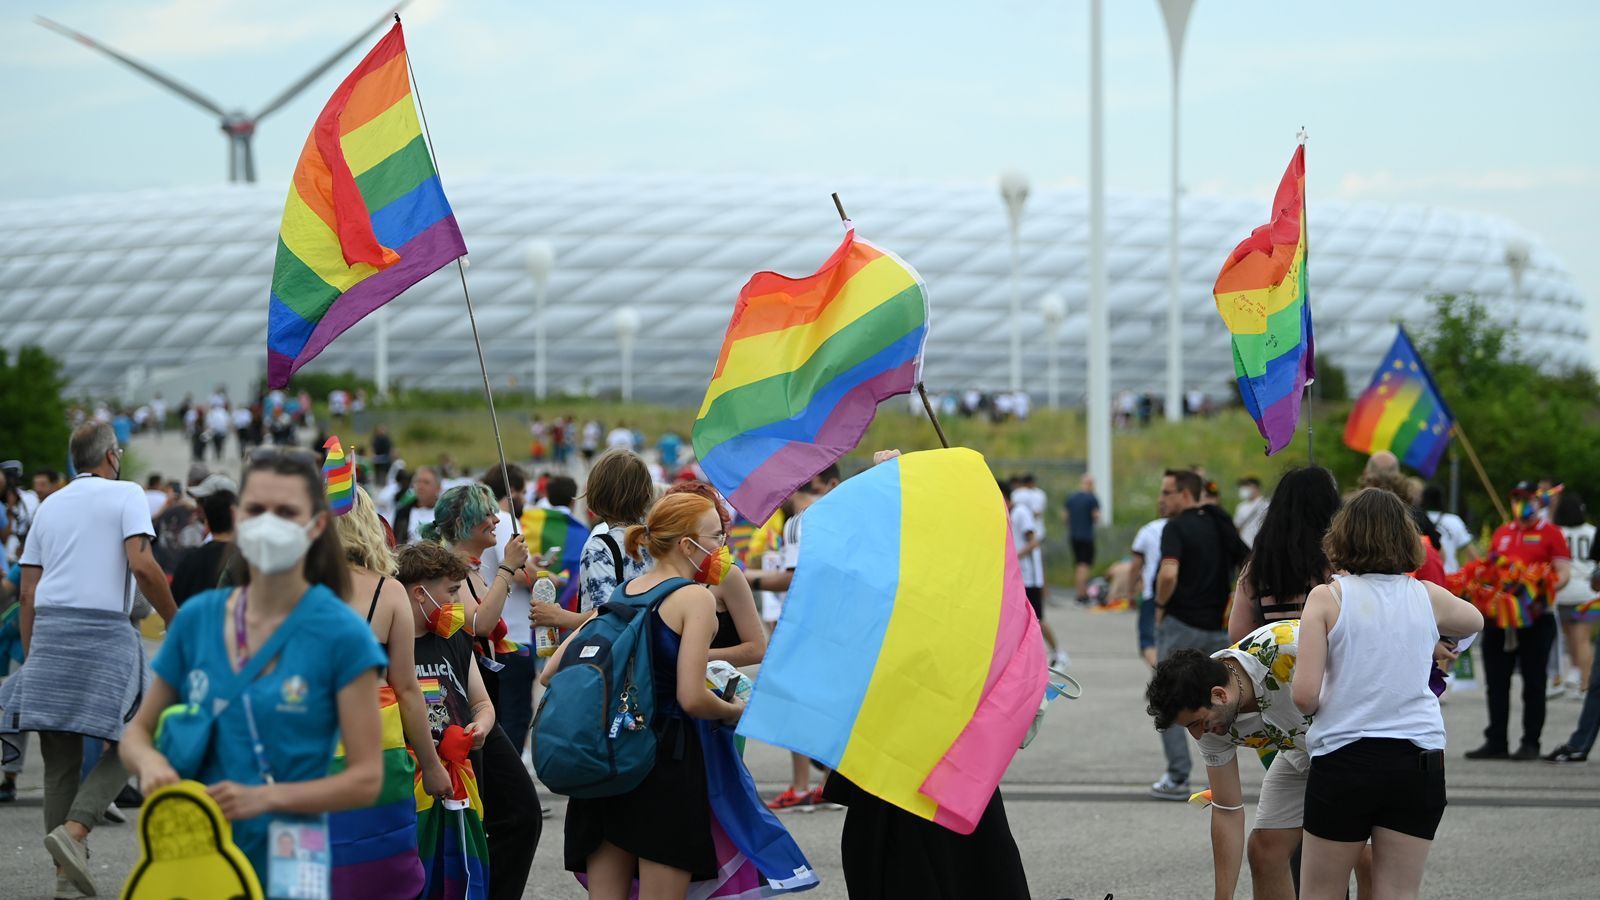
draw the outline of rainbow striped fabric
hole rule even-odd
[[[551,572],[564,575],[566,582],[558,601],[570,611],[576,611],[579,580],[577,574],[583,547],[589,537],[589,529],[569,513],[558,509],[528,506],[524,509],[520,522],[525,541],[531,556],[540,556],[550,549],[557,547],[561,548],[560,560],[551,568]]]
[[[418,678],[419,683],[425,703],[430,705],[444,702],[445,693],[437,678]]]
[[[417,776],[415,764],[406,745],[397,700],[392,688],[385,683],[378,688],[382,728],[383,781],[378,798],[372,806],[329,815],[332,870],[332,897],[355,897],[415,898],[424,887],[424,871],[417,853],[417,812],[413,786]],[[337,774],[345,769],[344,746],[339,745],[329,774]]]
[[[412,94],[403,35],[398,22],[340,85],[317,118],[297,163],[284,211],[272,280],[268,327],[268,386],[281,389],[295,372],[353,324],[444,265],[467,252],[422,134]]]
[[[1304,200],[1304,145],[1298,147],[1276,193],[1271,221],[1257,228],[1230,253],[1213,287],[1217,308],[1232,336],[1235,373],[1242,400],[1266,442],[1268,456],[1290,444],[1298,423],[1303,387],[1315,380],[1313,329],[1308,293],[1307,252]]]
[[[1574,614],[1575,621],[1586,622],[1600,620],[1600,596],[1577,605]]]
[[[417,821],[417,843],[415,849],[422,863],[426,884],[420,896],[426,900],[485,900],[490,874],[486,834],[483,824],[483,806],[474,768],[469,757],[472,741],[460,725],[450,724],[438,742],[439,757],[452,779],[453,795],[439,801],[425,792],[419,774],[414,784],[414,796]]]
[[[341,516],[353,510],[355,485],[353,463],[345,454],[337,436],[330,436],[324,445],[325,455],[322,472],[325,483],[326,494],[333,516]]]
[[[1040,707],[1048,677],[1039,626],[1024,592],[1004,501],[981,454],[958,448],[908,454],[852,477],[808,509],[803,518],[804,552],[738,733],[800,752],[836,770],[863,789],[902,809],[963,834],[972,832]]]
[[[1425,478],[1432,477],[1451,438],[1454,420],[1441,395],[1403,327],[1398,332],[1389,352],[1376,371],[1370,384],[1357,401],[1346,423],[1343,442],[1352,449],[1367,454],[1387,449]]]
[[[891,253],[857,238],[851,225],[841,245],[815,274],[796,279],[768,271],[755,274],[741,290],[705,397],[692,431],[693,448],[709,481],[749,520],[763,523],[797,487],[853,449],[870,423],[880,400],[910,391],[919,379],[929,320],[926,287],[915,270]]]

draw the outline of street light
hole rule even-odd
[[[621,307],[614,314],[614,324],[617,334],[621,358],[621,398],[623,402],[631,402],[633,383],[633,360],[634,340],[640,325],[639,314],[631,307]]]
[[[1103,523],[1114,522],[1110,421],[1110,372],[1108,315],[1107,311],[1104,233],[1105,210],[1104,205],[1102,20],[1102,0],[1090,0],[1090,19],[1089,88],[1090,92],[1089,169],[1088,303],[1086,405],[1088,441],[1087,452],[1089,471],[1095,482]]]
[[[1000,191],[1008,213],[1011,259],[1010,290],[1010,348],[1009,361],[1010,391],[1014,394],[1022,390],[1020,287],[1020,226],[1023,209],[1029,190],[1027,177],[1016,170],[1008,170],[1000,176]]]
[[[542,401],[547,397],[546,358],[547,348],[546,304],[548,281],[556,260],[555,250],[551,243],[542,239],[535,239],[528,242],[526,249],[526,264],[534,286],[536,325],[534,347],[534,377],[536,398]]]
[[[1047,390],[1048,404],[1051,409],[1059,409],[1058,356],[1058,329],[1066,314],[1066,303],[1059,293],[1049,292],[1042,296],[1039,302],[1040,312],[1044,320],[1047,345]]]
[[[1170,51],[1172,96],[1171,125],[1171,191],[1169,221],[1169,296],[1167,323],[1167,387],[1165,401],[1165,416],[1170,421],[1180,421],[1183,413],[1182,319],[1179,295],[1180,289],[1179,204],[1179,110],[1181,60],[1187,22],[1195,0],[1158,0],[1165,22]]]

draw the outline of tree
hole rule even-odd
[[[29,345],[19,349],[13,364],[4,348],[0,348],[0,451],[0,458],[20,460],[28,472],[39,468],[64,469],[70,434],[62,391],[65,386],[59,362],[37,346]]]

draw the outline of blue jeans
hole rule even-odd
[[[1137,633],[1138,645],[1141,652],[1156,647],[1156,605],[1153,597],[1142,597],[1138,608],[1137,623]]]
[[[1568,746],[1582,753],[1588,753],[1593,747],[1600,729],[1600,633],[1596,633],[1595,642],[1595,657],[1591,667],[1588,692],[1584,701],[1576,729],[1567,742]]]
[[[1226,630],[1212,631],[1196,628],[1168,615],[1156,629],[1158,660],[1163,662],[1180,649],[1194,649],[1209,655],[1228,646],[1228,636]],[[1192,767],[1187,730],[1175,725],[1160,733],[1167,760],[1167,774],[1175,783],[1184,784],[1188,782]]]
[[[539,660],[531,651],[528,655],[507,654],[497,657],[506,666],[499,674],[499,684],[496,708],[497,719],[519,757],[526,745],[533,714],[532,703],[534,682],[538,668],[536,664]]]

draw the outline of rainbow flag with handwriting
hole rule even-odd
[[[929,320],[926,288],[919,274],[896,255],[858,238],[852,225],[843,242],[816,273],[797,279],[768,271],[755,274],[741,290],[705,397],[693,427],[692,446],[708,479],[748,520],[765,523],[793,490],[853,449],[872,420],[880,400],[910,391],[919,379]]]
[[[397,23],[337,88],[315,121],[295,169],[283,216],[271,286],[268,327],[268,380],[271,388],[283,388],[292,375],[356,322],[467,251],[423,137],[413,99],[402,29]]]
[[[1304,386],[1315,381],[1314,346],[1307,273],[1307,243],[1304,202],[1304,145],[1298,147],[1277,189],[1271,221],[1257,228],[1230,253],[1213,287],[1217,307],[1232,337],[1235,374],[1243,404],[1256,423],[1271,456],[1289,444],[1297,427]]]
[[[916,815],[963,834],[972,833],[1035,716],[1046,691],[1047,673],[1039,626],[1024,593],[1004,502],[983,456],[967,448],[910,453],[851,478],[808,509],[801,521],[804,537],[799,567],[737,733],[800,752],[836,770],[865,791]]]
[[[341,516],[353,510],[355,488],[353,463],[345,454],[337,436],[330,436],[324,445],[325,455],[322,472],[325,483],[326,496],[334,516]]]
[[[1398,332],[1390,350],[1352,410],[1345,427],[1343,442],[1353,450],[1367,454],[1387,449],[1425,478],[1432,477],[1450,440],[1454,419],[1403,326]]]

